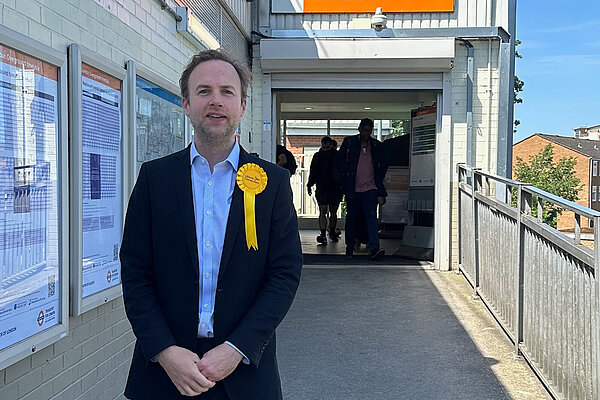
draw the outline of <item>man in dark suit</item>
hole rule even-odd
[[[250,73],[245,66],[221,51],[207,50],[193,57],[180,79],[184,110],[194,126],[194,142],[186,149],[166,157],[143,164],[129,202],[121,251],[122,277],[125,308],[137,340],[125,393],[126,397],[137,400],[168,400],[201,395],[202,400],[269,400],[282,398],[275,352],[275,329],[287,313],[299,284],[302,257],[288,171],[246,153],[235,140],[235,131],[245,110]]]
[[[370,249],[370,260],[379,260],[385,253],[384,249],[380,248],[378,233],[377,206],[385,204],[387,193],[383,182],[387,168],[383,161],[381,142],[371,136],[374,125],[373,120],[364,117],[358,127],[359,134],[345,138],[338,152],[334,171],[334,175],[342,186],[346,201],[347,209],[345,232],[346,255],[352,258],[357,234],[357,229],[363,216],[368,234],[368,245]]]

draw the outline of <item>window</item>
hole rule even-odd
[[[597,186],[592,186],[592,201],[597,201]]]
[[[598,176],[598,162],[599,161],[595,160],[593,162],[593,176]]]

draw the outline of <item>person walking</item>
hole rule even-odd
[[[310,169],[307,188],[308,195],[312,195],[312,187],[316,185],[315,195],[319,209],[319,224],[320,234],[316,239],[319,244],[327,244],[327,238],[326,233],[329,232],[329,236],[332,241],[337,242],[339,237],[337,230],[337,211],[342,197],[341,192],[333,177],[333,172],[334,164],[337,152],[334,147],[334,143],[330,136],[324,136],[321,140],[321,147],[318,152],[314,154],[310,165]]]
[[[203,400],[280,400],[282,394],[276,358],[276,328],[288,311],[298,287],[302,264],[302,255],[288,172],[268,162],[248,154],[237,142],[234,135],[246,108],[246,95],[251,76],[246,66],[222,51],[206,50],[194,56],[182,74],[180,81],[183,108],[194,127],[194,142],[182,151],[143,164],[129,201],[120,255],[125,309],[136,339],[125,395],[132,400],[171,400],[198,396]]]
[[[345,138],[337,155],[334,174],[336,178],[342,185],[347,207],[345,236],[346,256],[352,257],[354,250],[357,224],[362,210],[365,219],[368,236],[371,260],[380,260],[386,252],[380,246],[378,231],[377,206],[385,204],[387,193],[383,182],[387,168],[383,162],[381,142],[371,136],[374,124],[372,119],[365,118],[360,121],[358,128],[359,134]]]

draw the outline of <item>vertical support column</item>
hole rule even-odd
[[[329,119],[327,119],[327,128],[326,126],[327,132],[327,136],[331,136],[331,120]]]
[[[452,209],[452,179],[454,171],[451,167],[452,147],[452,140],[451,111],[452,107],[451,100],[452,84],[451,73],[445,72],[443,76],[443,91],[438,97],[438,124],[436,124],[435,171],[434,237],[434,264],[437,269],[446,270],[451,269],[451,265]]]
[[[464,41],[465,45],[467,48],[467,103],[466,114],[467,136],[467,164],[472,167],[476,167],[476,163],[474,147],[473,124],[472,120],[473,108],[473,85],[474,63],[473,65],[474,57],[474,50],[472,45],[469,41]]]
[[[516,17],[516,4],[517,0],[508,0],[508,25],[507,27],[510,38],[508,43],[500,42],[499,59],[500,80],[499,97],[498,136],[497,149],[498,147],[497,170],[496,175],[507,177],[512,177],[512,155],[514,116],[514,86],[515,64]]]
[[[271,79],[271,75],[267,73],[263,74],[262,97],[262,129],[261,136],[262,150],[260,155],[263,159],[272,161],[275,157],[275,154],[273,150],[275,146],[272,133],[273,129],[272,124],[272,108]]]
[[[377,129],[377,140],[382,141],[382,120],[380,119],[378,120]]]
[[[271,161],[276,162],[276,152],[277,138],[279,135],[280,128],[279,117],[280,113],[279,112],[280,105],[278,101],[276,93],[272,92],[271,99],[271,130],[270,134],[271,140]]]
[[[284,146],[286,145],[287,129],[287,120],[283,120],[283,129],[281,141],[280,145]]]

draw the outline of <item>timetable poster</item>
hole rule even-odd
[[[436,130],[437,113],[435,108],[430,108],[426,109],[413,111],[412,124],[411,153],[410,182],[410,186],[434,186],[435,172],[435,152]]]
[[[52,65],[0,44],[0,288],[0,351],[18,342],[59,323],[60,297],[57,151],[58,117],[58,68]]]
[[[82,64],[82,199],[83,211],[82,230],[83,234],[82,285],[83,298],[92,295],[110,287],[120,284],[120,270],[119,253],[121,238],[122,204],[121,159],[121,81],[89,65]]]
[[[181,102],[181,98],[137,76],[136,83],[136,125],[137,147],[137,165],[138,171],[143,162],[158,158],[175,152],[184,148],[185,118]]]

